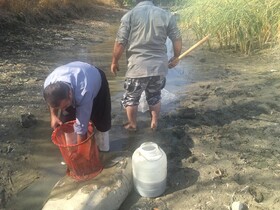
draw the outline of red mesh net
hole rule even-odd
[[[89,123],[88,128],[87,139],[80,143],[75,142],[75,135],[73,126],[76,121],[70,121],[58,127],[53,131],[52,136],[52,140],[54,144],[58,146],[62,155],[67,166],[67,175],[68,175],[77,180],[86,180],[94,177],[98,175],[102,171],[103,167],[100,161],[99,157],[99,153],[94,135],[92,123]]]

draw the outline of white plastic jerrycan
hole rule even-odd
[[[139,148],[136,149],[132,156],[132,164],[133,178],[134,186],[136,190],[141,196],[146,197],[157,197],[164,193],[166,188],[167,166],[167,160],[165,152],[155,143],[151,142],[147,142],[142,144]]]

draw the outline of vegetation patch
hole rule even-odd
[[[226,1],[214,0],[202,0],[198,1],[194,0],[185,1],[185,6],[180,11],[182,23],[185,29],[191,29],[199,39],[211,33],[211,42],[208,43],[212,48],[217,43],[220,48],[228,48],[248,54],[256,50],[264,49],[279,44],[280,38],[280,2],[277,0],[250,0],[246,1],[242,0],[230,0]]]

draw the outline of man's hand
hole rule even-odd
[[[173,57],[169,60],[168,67],[169,68],[174,68],[179,62],[179,61],[178,57]]]
[[[118,63],[112,63],[111,66],[111,71],[116,77],[117,75],[117,71],[119,71],[119,67]]]
[[[63,122],[56,116],[52,116],[51,119],[51,128],[54,129],[63,124]]]

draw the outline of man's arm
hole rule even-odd
[[[119,66],[118,62],[122,55],[125,49],[123,45],[120,43],[119,43],[116,41],[114,45],[112,60],[111,67],[111,71],[115,76],[117,75],[117,71],[119,71]]]
[[[87,139],[88,135],[87,137],[88,125],[90,120],[92,109],[93,103],[93,99],[91,98],[91,94],[90,94],[87,92],[84,96],[84,97],[82,101],[79,105],[76,106],[76,121],[74,125],[74,130],[76,134],[77,132],[77,143],[80,143]]]
[[[169,60],[169,64],[168,67],[171,68],[175,67],[178,63],[179,62],[178,57],[180,56],[182,47],[182,39],[181,37],[172,41],[173,46],[174,56]]]
[[[175,40],[174,39],[173,43],[174,57],[178,57],[177,58],[180,56],[182,47],[182,38],[180,38]]]

